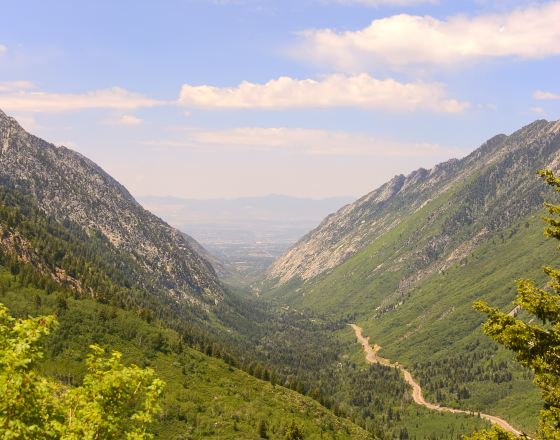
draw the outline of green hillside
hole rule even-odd
[[[489,412],[506,418],[515,426],[532,432],[539,407],[539,397],[529,375],[517,367],[512,357],[485,338],[480,328],[483,317],[471,308],[475,300],[484,299],[510,312],[515,294],[514,280],[522,276],[544,281],[541,266],[560,262],[555,245],[543,236],[543,200],[555,201],[555,195],[535,174],[536,169],[555,163],[560,146],[560,138],[550,123],[537,122],[508,137],[500,137],[500,143],[490,148],[486,144],[467,158],[453,163],[442,186],[426,185],[413,179],[387,201],[380,202],[369,212],[363,200],[356,202],[356,213],[352,214],[352,207],[344,209],[326,221],[291,250],[292,254],[299,249],[327,249],[332,243],[321,244],[317,237],[327,237],[336,227],[333,218],[340,217],[344,222],[337,240],[344,245],[344,235],[356,237],[355,230],[370,222],[377,235],[367,236],[368,243],[354,255],[335,267],[305,281],[295,277],[263,294],[276,301],[360,324],[371,341],[383,346],[382,355],[407,366],[419,380],[430,400],[447,405]],[[413,204],[412,195],[425,202],[400,218],[384,223],[394,214],[393,207],[403,210],[407,203]],[[345,330],[346,340],[349,345],[354,339],[351,331]],[[379,223],[388,225],[384,230],[379,229]],[[354,229],[349,225],[354,214]]]
[[[230,291],[225,301],[208,317],[182,312],[186,307],[177,308],[157,295],[149,295],[137,281],[136,262],[123,255],[99,235],[86,235],[75,223],[62,224],[36,210],[32,201],[4,187],[0,206],[1,252],[0,300],[19,316],[56,312],[62,325],[51,339],[48,359],[41,368],[64,384],[79,384],[88,345],[93,342],[123,352],[127,361],[153,366],[158,374],[169,383],[164,416],[157,428],[164,438],[195,438],[214,435],[218,438],[252,438],[261,419],[267,422],[272,438],[281,438],[284,429],[293,419],[303,427],[309,438],[318,433],[338,433],[336,438],[353,438],[370,435],[386,438],[398,436],[452,438],[458,433],[468,432],[485,425],[477,418],[445,414],[437,417],[411,403],[409,391],[395,372],[383,367],[362,365],[361,359],[351,356],[355,347],[347,345],[333,330],[345,328],[347,323],[276,306]],[[351,417],[353,423],[340,417]]]
[[[61,327],[49,338],[47,357],[41,366],[43,372],[70,386],[79,383],[84,373],[84,360],[90,344],[95,343],[122,352],[124,362],[155,368],[157,375],[167,383],[164,399],[164,411],[154,429],[160,439],[182,439],[214,438],[219,439],[259,439],[258,427],[261,421],[266,422],[269,438],[283,438],[285,430],[293,421],[301,427],[307,438],[367,439],[371,437],[368,433],[346,419],[337,417],[313,400],[286,388],[257,379],[229,365],[222,360],[207,356],[184,345],[179,334],[163,327],[151,325],[129,312],[86,299],[78,300],[71,298],[62,301],[59,295],[24,285],[4,268],[0,273],[0,300],[17,316],[37,315],[56,313]]]

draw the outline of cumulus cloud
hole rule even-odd
[[[351,107],[397,111],[408,111],[427,110],[436,112],[455,113],[460,112],[468,107],[469,103],[449,98],[443,84],[418,82],[410,83],[402,83],[392,79],[379,80],[366,74],[351,76],[338,74],[328,76],[319,80],[308,79],[300,80],[289,77],[281,77],[262,84],[244,81],[236,87],[226,88],[205,85],[201,86],[183,85],[180,94],[179,103],[185,106],[209,109],[273,109]]]
[[[254,151],[258,152],[283,151],[295,154],[323,156],[365,156],[388,157],[450,157],[457,153],[456,150],[430,143],[404,143],[364,134],[314,129],[275,127],[242,127],[233,129],[219,130],[186,129],[184,138],[179,140],[151,141],[146,143],[155,147],[166,147],[210,151],[221,151],[228,149],[239,151]]]
[[[560,94],[555,93],[546,91],[538,90],[536,90],[533,94],[533,98],[539,100],[560,100]]]
[[[144,96],[118,87],[93,91],[81,94],[59,93],[51,93],[27,90],[26,83],[16,89],[0,90],[0,108],[6,111],[49,112],[59,112],[102,108],[113,109],[129,110],[166,104],[166,102],[153,99]],[[12,82],[11,85],[28,82]]]
[[[537,59],[560,54],[560,1],[549,3],[517,9],[503,14],[488,14],[471,17],[460,15],[441,20],[433,17],[402,14],[374,20],[369,26],[361,30],[340,32],[332,29],[306,30],[299,34],[303,40],[294,50],[295,57],[326,64],[347,71],[361,70],[381,65],[397,69],[413,66],[447,66],[490,58],[509,57],[520,59]]]

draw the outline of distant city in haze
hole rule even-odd
[[[249,197],[234,199],[185,199],[174,197],[140,196],[138,200],[144,207],[156,214],[173,226],[195,238],[199,242],[212,254],[240,274],[246,274],[248,282],[254,279],[250,276],[262,273],[272,262],[309,231],[317,227],[323,219],[354,200],[352,197],[337,197],[322,199],[305,199],[276,194],[260,197]]]

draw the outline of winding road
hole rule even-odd
[[[515,429],[506,421],[498,417],[487,414],[453,408],[442,406],[428,402],[424,399],[421,387],[414,379],[409,371],[398,363],[393,363],[389,360],[379,356],[378,353],[381,348],[378,344],[372,347],[369,343],[369,338],[364,337],[362,333],[362,328],[354,324],[350,324],[354,331],[358,341],[363,347],[367,362],[397,368],[403,373],[405,381],[414,388],[412,395],[414,402],[429,409],[442,412],[458,413],[472,415],[478,415],[483,419],[487,420],[492,423],[517,436],[523,435],[523,433]]]

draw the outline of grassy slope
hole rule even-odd
[[[61,327],[49,339],[46,359],[42,366],[44,372],[67,384],[79,383],[84,371],[84,360],[89,344],[96,342],[105,347],[123,352],[124,361],[153,367],[159,376],[167,382],[164,415],[154,428],[159,438],[178,439],[218,438],[223,439],[258,439],[257,427],[260,420],[266,420],[270,438],[283,438],[283,429],[293,421],[301,425],[308,439],[319,438],[355,439],[368,438],[368,433],[347,420],[337,417],[313,400],[285,388],[259,380],[216,359],[204,355],[197,351],[180,346],[178,336],[175,332],[148,324],[131,313],[87,300],[67,300],[68,309],[60,308],[56,294],[48,295],[37,289],[12,285],[0,297],[0,301],[8,306],[13,314],[21,316],[51,313],[57,311]],[[4,285],[10,282],[12,276],[2,270],[0,278]]]
[[[482,333],[479,327],[484,318],[472,309],[472,303],[480,297],[506,310],[513,309],[512,301],[515,297],[514,279],[525,277],[533,278],[544,282],[545,278],[540,268],[546,264],[560,264],[553,242],[543,236],[541,219],[533,215],[513,227],[489,239],[470,256],[464,264],[454,266],[443,273],[434,275],[425,281],[412,292],[409,299],[394,311],[376,318],[370,317],[364,324],[367,333],[384,347],[384,354],[409,365],[429,359],[433,361],[444,360],[466,352],[478,342],[485,348],[494,346]],[[475,409],[487,409],[509,418],[524,428],[532,431],[540,399],[529,378],[516,368],[511,356],[498,349],[492,356],[495,362],[504,361],[510,364],[516,380],[499,384],[489,381],[474,381],[470,382],[471,398],[462,400],[461,405]]]
[[[509,354],[496,350],[479,329],[483,318],[472,310],[472,303],[480,297],[500,306],[509,307],[515,296],[513,280],[520,277],[532,277],[544,279],[540,270],[542,264],[555,264],[554,243],[543,238],[541,216],[535,215],[521,219],[512,227],[486,238],[470,256],[443,272],[426,276],[409,291],[399,293],[399,283],[419,270],[411,259],[400,260],[400,256],[413,252],[439,228],[447,218],[443,216],[431,222],[426,221],[452,199],[455,188],[434,200],[379,238],[355,256],[326,274],[306,284],[285,286],[276,294],[282,300],[298,306],[359,321],[364,327],[365,333],[382,345],[386,356],[411,366],[417,362],[416,373],[422,384],[427,385],[435,370],[425,365],[428,361],[453,362],[472,344],[478,340],[481,345],[479,359],[474,359],[475,365],[486,369],[492,360],[506,362],[514,379],[499,384],[486,380],[463,381],[458,370],[457,383],[467,386],[471,397],[459,399],[451,393],[444,392],[440,400],[447,404],[491,411],[508,418],[520,427],[529,431],[534,429],[534,418],[539,406],[538,395],[529,378],[517,367]],[[450,372],[443,369],[437,377],[450,379]],[[426,394],[435,401],[435,387]],[[452,389],[446,383],[440,383],[440,387]]]

